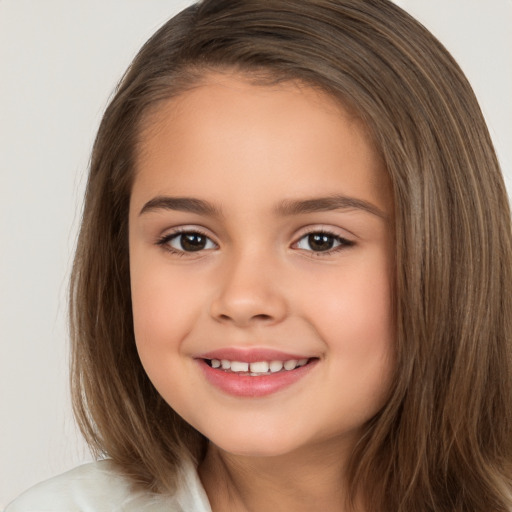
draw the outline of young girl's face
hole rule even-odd
[[[223,450],[235,455],[279,455],[325,443],[352,446],[364,425],[383,405],[393,372],[394,336],[392,313],[392,237],[393,209],[387,175],[361,124],[328,95],[293,82],[271,87],[254,85],[236,75],[211,75],[198,87],[161,105],[144,126],[130,206],[130,260],[135,338],[142,363],[157,390],[182,417]]]

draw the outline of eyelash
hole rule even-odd
[[[319,257],[328,256],[351,247],[355,245],[355,243],[334,233],[324,229],[316,229],[303,234],[292,246],[296,246],[304,239],[313,235],[322,235],[331,238],[334,242],[339,244],[333,248],[323,251],[305,250],[315,257]],[[200,249],[196,251],[188,251],[176,249],[169,245],[171,241],[183,235],[198,235],[207,239],[218,247],[216,243],[212,241],[210,237],[200,230],[196,229],[182,229],[163,236],[157,240],[156,244],[172,254],[182,257],[191,255],[195,252],[199,253],[209,249]]]
[[[311,256],[316,257],[321,257],[328,256],[351,247],[355,245],[355,242],[342,237],[328,230],[322,229],[315,229],[305,233],[295,242],[294,242],[293,246],[297,246],[302,240],[313,235],[320,235],[328,237],[332,239],[333,243],[338,243],[338,245],[334,247],[324,251],[320,251],[308,250],[305,252],[311,253]]]
[[[211,241],[210,237],[200,230],[198,229],[180,229],[168,234],[163,236],[156,241],[157,245],[160,246],[165,250],[175,255],[182,257],[193,254],[195,252],[201,252],[206,249],[202,249],[197,251],[187,251],[176,249],[169,245],[172,240],[177,238],[183,235],[198,235],[207,239]],[[215,242],[212,241],[216,246]]]

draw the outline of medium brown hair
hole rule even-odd
[[[350,468],[351,497],[361,490],[369,510],[382,512],[457,511],[506,511],[510,505],[512,446],[512,249],[510,213],[505,188],[486,125],[470,85],[448,52],[425,28],[388,0],[204,0],[171,19],[144,45],[123,78],[103,118],[93,150],[83,216],[71,284],[72,384],[76,417],[85,437],[97,453],[111,457],[129,475],[155,492],[172,491],[179,460],[188,454],[200,461],[208,441],[185,422],[162,399],[145,374],[136,352],[131,311],[127,226],[129,201],[142,120],[163,100],[179,94],[201,81],[211,71],[240,72],[260,84],[292,79],[319,88],[339,99],[364,121],[386,165],[394,192],[396,252],[396,376],[386,405],[369,423],[352,456]]]

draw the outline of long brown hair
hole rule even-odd
[[[396,375],[386,406],[370,421],[351,458],[350,497],[363,492],[368,509],[383,512],[450,511],[494,512],[510,510],[512,439],[512,242],[510,213],[505,188],[487,128],[470,85],[448,52],[425,28],[388,0],[204,0],[171,19],[144,45],[123,78],[103,118],[93,150],[82,223],[71,284],[72,384],[76,417],[84,435],[96,453],[111,457],[132,478],[155,492],[172,491],[181,457],[191,456],[200,461],[208,442],[165,403],[147,378],[136,352],[132,323],[127,233],[128,208],[142,120],[161,102],[195,85],[211,70],[243,73],[258,84],[294,80],[319,88],[339,99],[364,121],[386,165],[393,186],[396,218]]]

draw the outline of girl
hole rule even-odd
[[[71,287],[74,410],[85,437],[102,460],[38,485],[7,508],[9,512],[34,510],[333,511],[510,511],[511,399],[512,239],[507,198],[488,132],[470,86],[450,56],[424,28],[387,0],[230,1],[205,0],[171,19],[146,43],[128,71],[105,114],[94,148]]]

